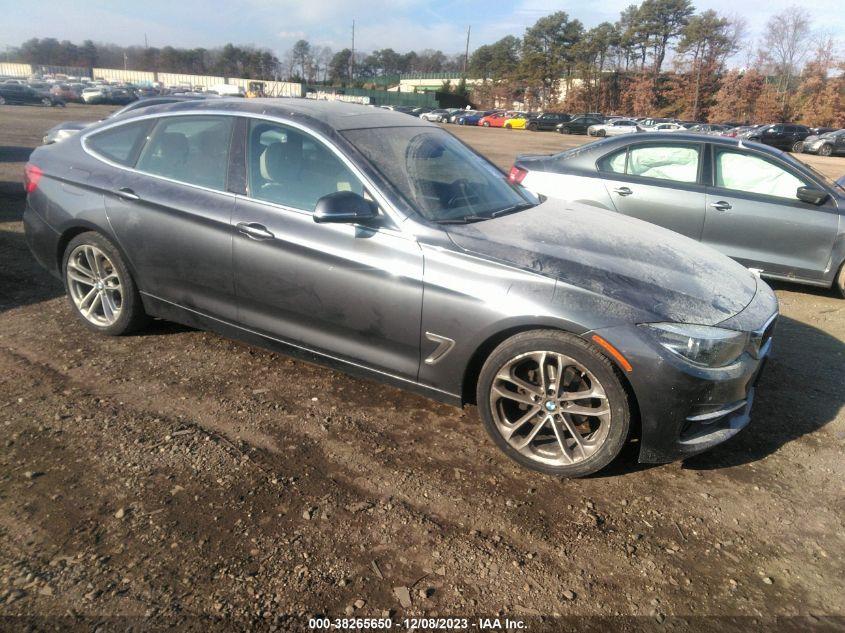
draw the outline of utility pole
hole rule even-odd
[[[351,53],[351,57],[350,61],[351,65],[350,74],[350,81],[354,81],[355,63],[355,21],[353,18],[352,23],[352,32]]]
[[[148,48],[149,48],[148,45],[147,35],[145,32],[144,36],[145,44],[145,49]]]
[[[468,64],[469,47],[470,37],[471,25],[468,25],[467,32],[466,43],[465,56],[463,68],[464,78],[466,75]]]
[[[128,58],[127,54],[124,52],[123,56],[124,60],[124,71],[126,71],[127,70],[127,66]]]

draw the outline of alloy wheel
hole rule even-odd
[[[74,304],[84,318],[97,327],[107,327],[113,325],[120,316],[123,303],[123,289],[120,277],[113,263],[104,252],[95,246],[83,243],[72,251],[67,261],[66,278],[68,290]]]
[[[534,351],[518,355],[506,363],[497,371],[490,390],[490,407],[496,428],[512,448],[531,460],[553,466],[569,465],[582,462],[598,451],[607,439],[611,420],[611,410],[605,390],[595,375],[569,356],[554,352]]]
[[[818,151],[819,155],[824,156],[831,156],[832,154],[832,148],[829,144],[824,144]]]

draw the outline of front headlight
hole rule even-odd
[[[746,350],[749,342],[749,333],[716,327],[699,325],[669,323],[655,323],[642,325],[663,347],[697,365],[714,368],[729,365],[736,361]]]

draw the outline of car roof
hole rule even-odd
[[[134,113],[127,113],[127,119],[130,114],[140,116],[163,112],[194,112],[201,113],[209,110],[283,117],[309,120],[313,123],[339,130],[393,127],[437,127],[432,124],[401,112],[344,102],[301,98],[280,97],[282,98],[256,98],[252,99],[230,98],[185,101],[140,109]]]

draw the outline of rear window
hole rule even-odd
[[[139,121],[114,127],[92,135],[87,138],[86,145],[91,151],[102,157],[125,166],[130,166],[134,163],[137,153],[144,141],[149,125],[149,121]]]
[[[225,191],[228,162],[228,151],[234,117],[226,116],[181,116],[159,120],[137,163],[137,170],[183,182]]]

